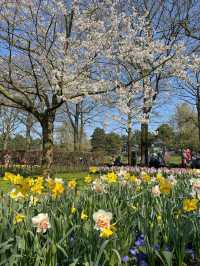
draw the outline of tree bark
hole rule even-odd
[[[32,116],[29,112],[27,115],[26,122],[26,147],[28,151],[30,150],[31,142],[31,127],[32,129],[33,120]]]
[[[196,103],[197,115],[198,122],[197,120],[198,129],[198,133],[199,145],[199,152],[200,150],[200,87],[198,86],[197,87]]]
[[[76,111],[74,121],[74,150],[75,152],[79,150],[79,119],[80,109],[79,111],[80,107],[78,102],[76,105]]]
[[[132,125],[131,121],[132,123],[131,118],[131,117],[129,114],[128,119],[128,137],[127,141],[128,153],[128,165],[131,165],[132,163],[132,130],[131,123]]]
[[[148,166],[148,123],[142,123],[141,126],[141,165],[144,166]]]
[[[9,135],[7,134],[6,134],[3,139],[3,149],[5,152],[8,148],[9,139]]]
[[[83,149],[83,142],[84,128],[83,116],[83,112],[81,110],[80,117],[80,127],[79,142],[79,151],[82,151]]]
[[[41,122],[42,130],[42,162],[43,174],[46,176],[50,173],[53,162],[53,136],[54,124],[55,114],[48,114],[43,118]]]

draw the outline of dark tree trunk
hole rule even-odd
[[[198,121],[197,122],[198,128],[198,132],[199,146],[199,152],[200,150],[200,88],[198,85],[197,89],[197,93],[196,98],[197,96],[196,101],[197,116]]]
[[[53,162],[53,136],[54,124],[55,114],[49,114],[43,118],[41,122],[42,130],[42,166],[44,175],[48,175],[50,173]]]
[[[31,130],[33,123],[33,119],[31,114],[29,113],[27,114],[26,125],[26,146],[27,150],[30,150],[31,142]]]
[[[146,166],[148,165],[148,123],[142,123],[141,126],[141,165]]]
[[[131,165],[132,163],[132,130],[131,123],[132,125],[131,121],[131,117],[129,114],[128,119],[128,137],[127,141],[128,153],[128,165]]]
[[[76,104],[76,111],[74,121],[74,151],[78,151],[79,149],[79,113],[80,115],[79,108],[79,104],[80,103]]]
[[[79,151],[82,151],[83,149],[83,142],[84,128],[83,116],[83,112],[81,112],[80,117],[80,127],[79,142]]]

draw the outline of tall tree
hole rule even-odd
[[[40,122],[42,129],[43,149],[42,166],[48,171],[52,165],[53,153],[53,133],[56,111],[65,101],[87,95],[93,95],[99,92],[106,91],[101,87],[111,83],[104,79],[103,83],[99,81],[100,78],[92,72],[97,72],[97,58],[102,57],[102,54],[111,54],[112,41],[116,40],[120,21],[116,21],[117,15],[114,10],[110,9],[111,13],[107,12],[108,4],[93,1],[89,2],[85,5],[81,5],[76,1],[72,1],[72,8],[67,8],[65,1],[49,0],[51,1],[31,0],[30,1],[22,0],[9,2],[6,0],[2,0],[0,5],[0,93],[2,97],[0,103],[4,105],[22,109],[32,114]],[[110,27],[107,27],[107,20],[111,14],[111,22]],[[94,78],[91,81],[91,73]]]
[[[168,124],[164,124],[160,125],[157,129],[157,138],[163,142],[168,149],[173,148],[173,147],[175,144],[175,134],[174,130],[172,126]]]
[[[93,152],[94,151],[105,151],[106,141],[106,134],[104,130],[105,129],[100,128],[96,128],[93,133],[91,137],[91,143]]]
[[[85,134],[85,129],[86,125],[90,124],[98,114],[97,105],[97,103],[90,99],[86,98],[74,103],[73,102],[69,103],[65,103],[61,110],[61,112],[59,120],[68,120],[73,130],[73,135],[74,151],[80,151],[82,150],[84,134]]]
[[[183,104],[178,105],[174,114],[172,120],[175,130],[176,142],[177,148],[181,149],[188,148],[188,147],[195,151],[198,151],[198,129],[196,124],[196,120],[197,114],[192,110],[191,106],[185,103],[181,103]]]
[[[19,116],[19,112],[13,108],[1,107],[0,112],[0,133],[2,138],[3,144],[3,150],[7,150],[9,145],[9,141],[16,130],[19,127],[20,123]]]
[[[121,137],[117,134],[113,132],[112,132],[108,134],[106,134],[106,141],[105,150],[108,155],[115,156],[115,157],[121,153],[122,147],[122,142]]]

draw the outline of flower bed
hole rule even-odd
[[[45,179],[40,176],[34,179],[8,173],[5,174],[4,179],[10,182],[13,188],[9,194],[1,193],[0,210],[0,240],[0,265],[96,265],[185,265],[200,265],[200,237],[199,214],[200,181],[198,178],[199,172],[195,170],[175,170],[163,169],[162,172],[154,169],[128,168],[115,168],[111,169],[101,168],[91,168],[91,174],[84,177],[85,186],[79,190],[76,180],[72,179],[66,183],[61,179]]]

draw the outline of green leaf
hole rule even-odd
[[[95,263],[95,266],[99,266],[99,263],[104,250],[110,241],[111,240],[107,240],[103,242],[100,248],[100,250],[98,254],[97,259]]]

